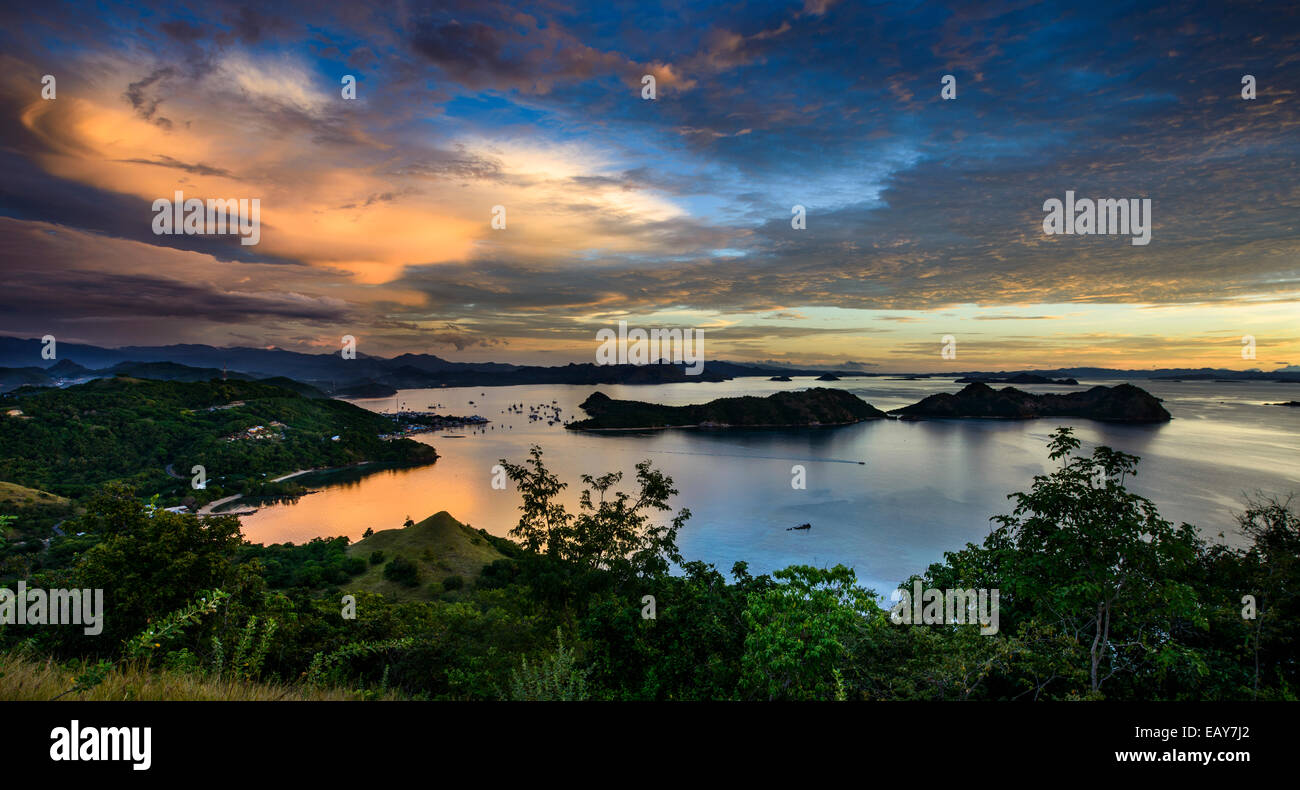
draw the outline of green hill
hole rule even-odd
[[[47,492],[7,482],[0,481],[0,509],[5,512],[36,507],[67,507],[69,503],[68,499]]]
[[[363,591],[379,593],[397,599],[433,599],[442,590],[431,587],[435,582],[441,585],[450,577],[457,576],[469,585],[478,577],[483,567],[506,557],[483,534],[459,522],[444,510],[434,515],[411,526],[377,532],[349,546],[348,554],[371,562],[374,552],[382,552],[382,562],[369,564],[367,570],[343,586],[345,591]],[[385,577],[385,569],[393,560],[399,558],[413,564],[417,570],[415,585],[408,585]]]
[[[430,463],[437,458],[432,446],[403,438],[390,441],[379,438],[396,430],[392,419],[342,401],[309,396],[273,383],[237,380],[193,382],[151,380],[122,376],[59,389],[14,392],[0,398],[0,479],[74,498],[81,497],[108,481],[119,480],[133,484],[142,492],[160,492],[168,502],[192,495],[202,502],[233,493],[256,494],[266,487],[264,481],[302,469],[344,466],[361,462],[400,465]],[[195,464],[205,467],[209,487],[199,492],[190,488],[190,470]]]
[[[13,537],[25,534],[29,536],[38,533],[34,530],[44,529],[72,513],[72,505],[68,499],[40,490],[8,482],[0,481],[0,515],[15,517],[5,528],[0,528],[0,539]],[[0,550],[1,557],[4,550]]]

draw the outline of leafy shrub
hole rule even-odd
[[[420,574],[418,566],[403,557],[396,557],[385,565],[383,573],[384,578],[410,587],[418,586]]]
[[[590,669],[578,669],[576,658],[572,650],[565,647],[561,633],[557,627],[557,651],[531,666],[524,657],[519,668],[512,672],[510,682],[510,699],[517,701],[576,701],[588,698],[587,679]]]

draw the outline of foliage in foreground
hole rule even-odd
[[[1034,479],[984,541],[951,553],[916,578],[927,588],[999,589],[1000,630],[986,637],[973,625],[895,625],[878,593],[861,588],[851,568],[795,566],[757,577],[737,562],[728,577],[706,563],[683,560],[675,542],[690,513],[671,511],[672,481],[643,462],[628,492],[617,473],[585,478],[578,512],[570,513],[559,501],[565,486],[545,466],[538,447],[523,464],[505,466],[523,499],[515,544],[499,543],[505,554],[447,599],[403,602],[358,593],[355,620],[341,617],[340,590],[329,581],[347,576],[336,540],[264,550],[241,544],[236,520],[164,514],[121,488],[106,488],[68,532],[87,536],[53,540],[31,585],[105,588],[109,616],[102,637],[85,637],[76,629],[0,627],[0,698],[48,698],[64,694],[97,698],[311,698],[327,693],[362,698],[456,699],[1013,700],[1066,699],[1294,699],[1297,686],[1296,634],[1300,632],[1300,521],[1289,501],[1253,499],[1238,519],[1247,546],[1208,545],[1191,526],[1164,521],[1151,502],[1126,490],[1139,459],[1101,446],[1084,455],[1068,428],[1051,438],[1049,452],[1058,467]]]

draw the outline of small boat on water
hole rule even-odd
[[[801,525],[789,528],[785,531],[804,530],[808,530],[812,527],[810,523],[806,523]]]

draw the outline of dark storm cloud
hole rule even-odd
[[[28,220],[49,222],[161,247],[201,252],[221,261],[258,261],[300,267],[300,262],[266,255],[253,247],[241,245],[238,237],[229,235],[154,235],[152,228],[153,213],[151,200],[96,189],[77,182],[56,178],[42,171],[27,159],[0,150],[0,169],[7,174],[0,182],[0,215]]]
[[[254,291],[225,290],[206,283],[184,281],[169,277],[28,266],[15,267],[11,258],[11,272],[19,285],[4,290],[0,297],[0,309],[9,324],[107,324],[113,322],[163,318],[228,324],[255,323],[268,319],[331,325],[346,322],[349,317],[346,306],[334,301],[288,293],[271,294]],[[65,309],[71,303],[77,306],[74,314]]]

